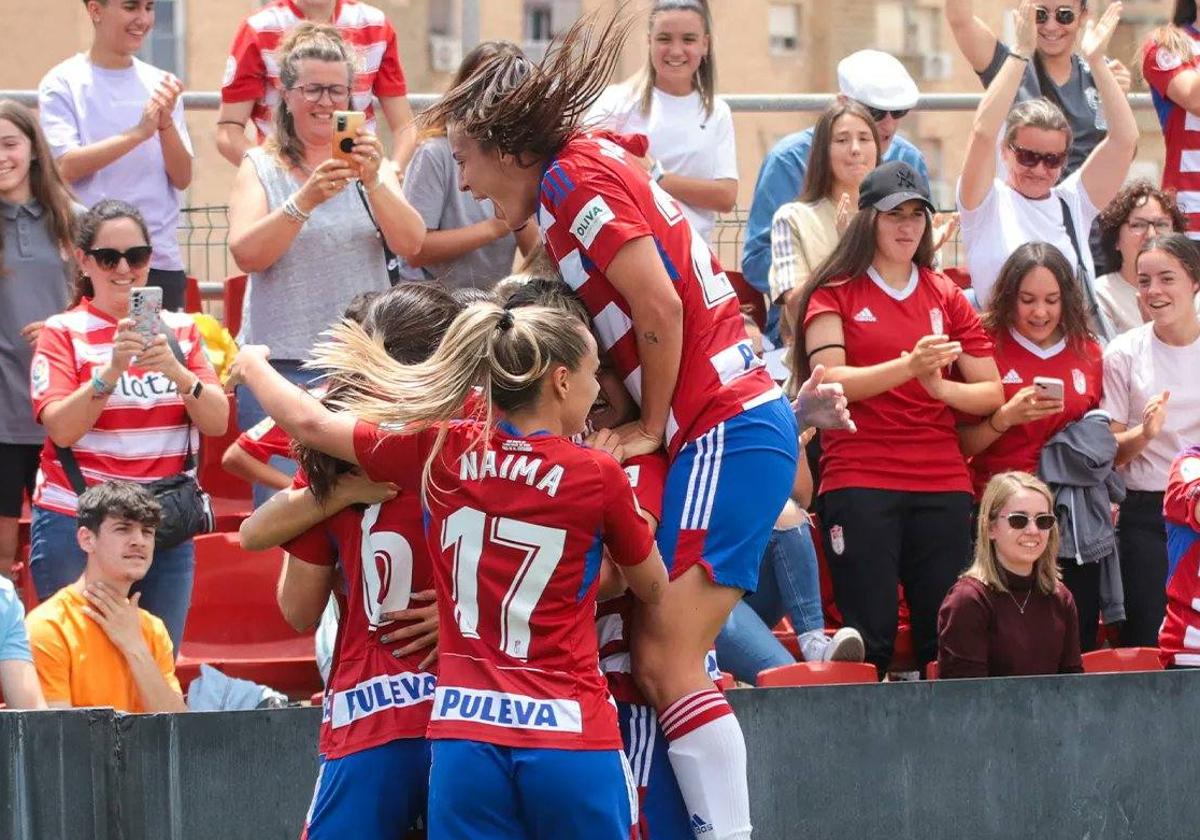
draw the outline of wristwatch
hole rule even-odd
[[[656,160],[649,171],[650,178],[656,182],[661,182],[666,173],[664,168],[660,161]]]
[[[202,393],[204,385],[201,379],[197,377],[194,384],[186,395],[194,399],[198,399]]]

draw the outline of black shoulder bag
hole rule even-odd
[[[191,443],[191,423],[189,418],[187,433],[187,451],[183,473],[153,481],[142,485],[152,494],[162,507],[162,518],[155,535],[155,550],[173,548],[198,534],[212,532],[216,524],[210,497],[199,486],[195,478],[189,473],[197,466]],[[71,448],[55,445],[56,454],[76,494],[81,496],[88,486]],[[168,327],[166,337],[173,353],[180,362],[186,366],[186,360],[176,339]]]
[[[358,194],[369,217],[376,230],[384,255],[386,271],[391,285],[394,286],[403,281],[400,268],[400,259],[389,247],[385,237],[371,209],[365,189],[360,179],[355,181]]]
[[[1093,279],[1088,275],[1070,209],[1065,199],[1059,196],[1064,226],[1076,256],[1076,275],[1080,284],[1090,323],[1095,334],[1106,343],[1115,335],[1115,331],[1103,314],[1094,290]]]

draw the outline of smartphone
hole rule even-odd
[[[1044,399],[1059,401],[1064,400],[1064,381],[1058,378],[1038,376],[1034,378],[1033,382],[1038,396]]]
[[[349,162],[358,165],[352,156],[355,142],[357,141],[357,131],[365,122],[365,114],[360,111],[334,111],[333,116],[335,131],[333,142],[332,154],[333,158]]]
[[[130,316],[135,322],[134,330],[142,336],[147,343],[160,332],[160,315],[163,299],[163,290],[159,287],[146,286],[132,289],[130,293]]]

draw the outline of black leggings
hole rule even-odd
[[[967,492],[911,492],[857,488],[847,488],[823,493],[822,529],[826,556],[834,587],[835,600],[847,625],[859,630],[866,645],[866,659],[884,675],[893,655],[898,622],[898,584],[902,582],[910,610],[914,645],[920,670],[937,656],[937,614],[947,591],[968,564],[972,497]]]
[[[1117,531],[1126,614],[1126,620],[1121,630],[1120,641],[1122,646],[1157,647],[1159,630],[1165,615],[1168,559],[1166,548],[1166,534],[1162,511],[1164,494],[1160,492],[1130,491],[1120,507]]]
[[[1073,558],[1060,558],[1059,563],[1064,584],[1071,593],[1077,609],[1079,625],[1079,635],[1081,651],[1086,652],[1096,649],[1099,629],[1100,613],[1100,563],[1077,564]]]

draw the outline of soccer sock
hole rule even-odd
[[[661,712],[660,722],[668,741],[668,756],[690,815],[694,834],[704,840],[748,840],[751,836],[745,743],[741,729],[723,695],[714,688],[686,695]]]

